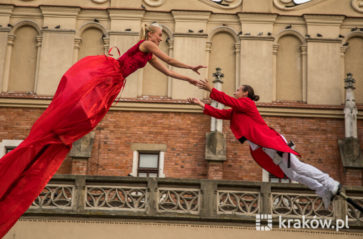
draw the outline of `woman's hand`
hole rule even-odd
[[[197,86],[201,89],[203,89],[210,92],[210,90],[211,92],[213,88],[212,86],[206,78],[205,80],[201,80],[197,82]]]
[[[199,82],[199,80],[197,80],[189,78],[188,81],[190,84],[197,86]]]
[[[199,70],[202,68],[207,68],[207,67],[202,65],[198,65],[198,66],[191,67],[191,71],[192,70],[198,74],[199,75],[200,75]]]
[[[200,99],[196,98],[189,98],[187,99],[189,103],[196,104],[202,107],[203,109],[205,105]]]

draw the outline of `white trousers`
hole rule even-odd
[[[282,159],[277,164],[289,179],[293,180],[305,185],[316,192],[321,198],[327,191],[331,192],[338,183],[338,182],[333,179],[327,174],[323,172],[311,165],[301,162],[294,154],[290,154],[290,167],[288,167],[288,153],[283,153]],[[272,159],[276,156],[277,152],[276,150],[267,148],[263,148],[264,152],[272,158]],[[253,151],[259,147],[259,146],[249,141],[248,141]]]

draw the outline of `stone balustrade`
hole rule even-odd
[[[194,221],[234,222],[250,224],[254,222],[257,214],[272,214],[273,223],[277,223],[279,215],[285,218],[298,218],[303,216],[311,218],[345,219],[347,215],[350,228],[356,228],[363,231],[363,214],[354,208],[341,198],[335,199],[328,211],[324,209],[322,201],[314,192],[299,184],[291,184],[256,182],[194,179],[150,178],[123,177],[90,176],[56,175],[45,188],[24,216],[61,216],[129,218]],[[343,187],[344,192],[363,206],[363,187]]]

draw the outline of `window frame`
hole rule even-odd
[[[0,157],[2,157],[10,151],[7,150],[11,149],[15,149],[17,146],[23,142],[23,140],[11,140],[5,139],[0,142]]]
[[[149,177],[149,174],[152,173],[156,173],[156,177],[159,177],[160,163],[160,150],[159,152],[153,151],[154,152],[146,151],[139,151],[138,154],[138,159],[137,172],[137,176],[140,177],[139,174],[142,173],[146,173],[147,176],[145,177]],[[157,167],[155,168],[144,168],[140,167],[141,157],[142,154],[155,155],[157,155]]]

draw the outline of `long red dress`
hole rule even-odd
[[[144,41],[140,41],[121,56],[118,60],[104,55],[85,57],[72,66],[63,76],[60,82],[51,104],[34,124],[28,137],[16,148],[0,159],[0,238],[2,238],[22,214],[26,211],[58,169],[71,148],[72,143],[91,131],[103,118],[125,83],[125,78],[136,70],[145,66],[152,57],[152,53],[144,53],[139,50],[139,45]]]

